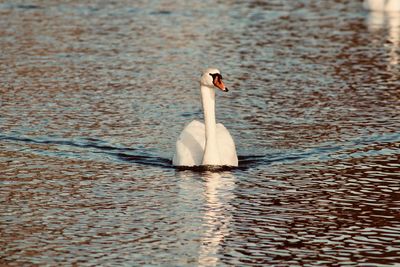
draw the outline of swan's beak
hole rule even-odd
[[[215,76],[217,77],[213,79],[213,84],[222,91],[224,92],[228,92],[229,91],[227,87],[225,87],[224,82],[223,84],[222,78],[219,74],[218,76]]]
[[[226,88],[224,84],[221,80],[219,84],[215,84],[214,82],[214,85],[222,91],[224,92],[228,92],[229,91],[227,87]]]

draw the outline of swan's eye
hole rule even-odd
[[[213,79],[214,80],[212,81],[219,80],[217,81],[222,80],[222,75],[218,73],[212,74],[213,73],[209,73],[210,77],[211,75]]]

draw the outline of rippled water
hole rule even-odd
[[[127,265],[201,266],[278,265],[384,266],[400,263],[400,66],[400,14],[370,13],[363,10],[361,1],[198,1],[189,3],[182,1],[84,1],[70,0],[50,2],[0,1],[0,265],[77,265],[106,266]],[[202,117],[198,84],[201,68],[214,65],[221,69],[230,92],[218,95],[217,118],[225,124],[235,138],[240,162],[239,168],[222,172],[179,171],[171,167],[174,142],[185,124],[193,119]]]

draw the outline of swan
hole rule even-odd
[[[200,80],[200,85],[201,97],[204,115],[204,123],[194,120],[185,127],[176,141],[176,151],[173,157],[173,165],[180,167],[208,166],[211,168],[217,166],[229,166],[233,167],[238,166],[238,160],[234,141],[228,130],[220,123],[216,124],[215,107],[215,88],[228,93],[228,89],[224,84],[222,80],[222,76],[219,70],[215,68],[208,68],[203,73]]]
[[[400,0],[364,0],[364,2],[363,4],[365,8],[371,11],[386,12],[396,12],[400,11]]]

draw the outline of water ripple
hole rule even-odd
[[[71,1],[64,2],[16,1],[0,3],[0,60],[0,201],[0,265],[84,265],[247,266],[392,266],[400,263],[400,199],[399,195],[400,149],[399,15],[394,13],[370,13],[362,9],[361,1],[232,1],[226,2],[200,1],[187,3],[180,1]],[[170,166],[175,140],[186,123],[202,117],[198,81],[201,70],[210,65],[220,68],[230,92],[226,94],[217,93],[217,119],[229,129],[236,142],[240,168],[211,171],[179,170]]]

